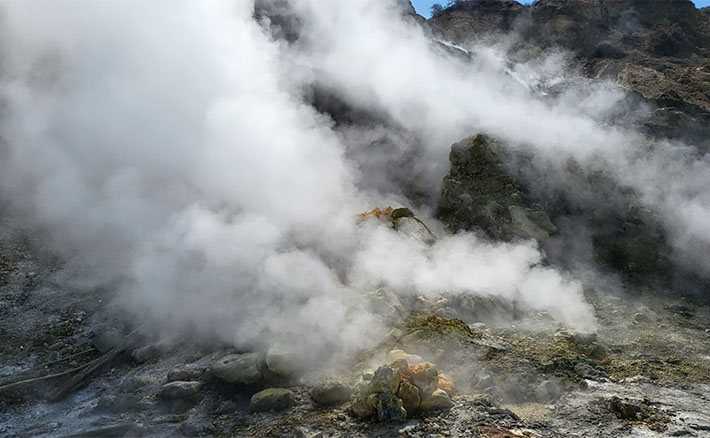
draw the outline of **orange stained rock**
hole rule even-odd
[[[444,390],[451,398],[455,392],[455,386],[452,378],[444,373],[439,373],[438,378],[438,388]]]
[[[371,217],[375,217],[381,220],[392,220],[392,214],[394,210],[390,205],[384,209],[376,208],[368,212],[358,214],[356,222],[359,224]]]
[[[411,376],[411,381],[425,394],[431,394],[438,386],[438,379],[439,373],[437,367],[433,363],[427,362],[416,364],[409,367],[409,372]]]

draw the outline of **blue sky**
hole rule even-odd
[[[430,17],[430,9],[433,4],[438,3],[442,4],[446,4],[448,2],[445,0],[411,0],[418,13],[426,17]],[[693,0],[697,7],[701,7],[710,6],[710,0]],[[521,3],[531,3],[533,0],[522,0]]]

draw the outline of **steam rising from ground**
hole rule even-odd
[[[139,1],[48,3],[40,11],[23,2],[5,4],[0,34],[3,156],[1,173],[3,193],[51,233],[54,246],[99,283],[118,280],[121,301],[140,318],[157,321],[169,332],[214,336],[243,348],[278,342],[298,342],[299,348],[316,355],[348,354],[373,344],[384,334],[383,322],[370,312],[364,294],[384,285],[400,294],[489,294],[515,300],[532,309],[546,309],[562,323],[589,330],[595,324],[591,308],[583,299],[581,285],[555,270],[541,265],[542,255],[532,243],[506,244],[484,242],[471,234],[444,235],[433,244],[375,223],[355,224],[353,215],[379,205],[410,204],[388,174],[416,174],[433,197],[447,167],[448,144],[472,133],[486,130],[514,144],[524,143],[537,153],[560,164],[570,156],[588,165],[610,167],[620,182],[641,190],[644,202],[659,209],[682,238],[706,235],[708,202],[694,191],[708,182],[708,167],[700,159],[687,164],[699,171],[688,175],[684,164],[667,169],[666,154],[686,154],[666,144],[644,161],[632,158],[642,137],[597,122],[616,102],[611,93],[545,103],[531,92],[536,77],[553,77],[548,64],[510,66],[493,50],[480,50],[475,63],[461,61],[427,39],[419,27],[400,16],[394,3],[380,0],[333,1],[295,0],[289,4],[302,21],[302,37],[293,43],[271,38],[268,22],[256,23],[252,1],[216,2]],[[340,128],[303,101],[313,84],[330,87],[351,104],[387,115],[396,132],[382,125],[367,131]],[[411,168],[399,169],[391,165],[414,151],[407,139],[416,139],[417,149]],[[676,185],[657,180],[656,171],[668,177],[686,175]],[[378,130],[392,135],[373,149]]]

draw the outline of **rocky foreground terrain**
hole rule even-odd
[[[111,287],[81,284],[77,271],[43,246],[42,235],[25,228],[22,214],[6,205],[0,225],[0,437],[132,437],[136,436],[305,437],[606,437],[710,436],[710,297],[707,279],[673,258],[668,238],[653,213],[640,206],[633,193],[610,184],[603,176],[571,168],[567,179],[586,194],[583,198],[533,185],[536,169],[510,165],[527,159],[505,148],[491,135],[475,133],[453,145],[434,216],[451,232],[470,230],[497,241],[535,240],[548,254],[547,263],[575,271],[577,256],[562,240],[582,224],[590,233],[591,248],[584,248],[599,270],[583,290],[598,322],[596,332],[570,330],[545,311],[532,311],[497,296],[399,296],[384,288],[369,292],[365,301],[391,331],[380,345],[335,369],[324,370],[306,361],[288,345],[270,345],[243,352],[216,341],[158,336],[149,324],[137,326],[114,300]],[[502,32],[520,35],[508,48],[513,56],[527,59],[553,47],[567,49],[591,85],[608,78],[631,90],[628,98],[642,114],[622,114],[652,139],[681,139],[697,145],[704,154],[710,146],[710,14],[685,1],[540,1],[529,7],[507,0],[461,1],[427,21],[415,16],[437,41],[454,42],[461,49]],[[339,124],[366,125],[376,118],[316,88],[312,105]],[[362,220],[379,220],[403,232],[413,229],[426,241],[435,237],[407,208],[377,211]],[[274,8],[256,10],[279,24],[282,38],[294,40],[299,35]],[[551,95],[568,85],[556,84],[544,91]]]
[[[3,237],[2,336],[2,434],[11,437],[254,436],[303,437],[388,436],[434,437],[443,436],[521,437],[656,436],[707,436],[710,432],[710,355],[710,311],[705,303],[659,288],[647,287],[643,294],[615,295],[599,290],[586,290],[600,324],[597,333],[576,332],[559,326],[547,314],[526,312],[503,300],[479,298],[400,299],[384,290],[375,291],[369,298],[383,319],[391,321],[392,332],[379,348],[362,355],[358,361],[345,368],[321,374],[322,370],[303,368],[297,353],[276,345],[262,352],[235,351],[224,345],[207,345],[184,339],[167,343],[138,328],[127,344],[121,340],[137,328],[127,327],[102,291],[56,297],[69,283],[52,259],[42,257],[32,242],[6,233]],[[49,401],[78,371],[117,347],[122,352],[62,399]],[[373,402],[369,394],[375,384],[383,386],[376,394],[396,394],[403,398]],[[402,394],[406,385],[416,386],[414,400]],[[58,377],[33,382],[29,380],[50,375]]]

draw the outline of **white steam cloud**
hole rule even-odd
[[[513,299],[533,309],[545,309],[565,324],[584,329],[594,327],[593,311],[583,298],[581,285],[541,263],[543,256],[533,244],[492,244],[465,233],[442,237],[433,244],[370,222],[356,226],[353,215],[377,206],[409,202],[387,174],[417,174],[433,195],[448,167],[448,145],[475,132],[485,131],[561,164],[570,157],[586,165],[611,170],[619,182],[637,189],[645,203],[662,213],[677,237],[708,246],[710,201],[697,190],[707,186],[710,165],[671,144],[657,145],[657,153],[639,158],[643,136],[598,123],[619,98],[612,92],[598,92],[584,99],[563,97],[549,104],[532,93],[537,78],[554,79],[564,73],[546,63],[511,66],[495,49],[478,49],[475,62],[458,59],[427,38],[418,26],[401,16],[394,1],[372,0],[332,1],[294,0],[287,3],[300,20],[301,38],[292,43],[271,38],[266,20],[255,21],[253,1],[47,2],[40,10],[27,2],[4,3],[0,24],[1,181],[3,194],[51,234],[53,246],[98,282],[118,281],[121,301],[141,318],[150,318],[170,331],[212,336],[245,348],[276,342],[295,342],[310,354],[348,354],[373,344],[385,333],[383,323],[369,311],[363,296],[384,284],[399,294],[488,294]],[[304,101],[312,85],[326,86],[351,104],[386,116],[396,132],[379,125],[370,130],[339,127]],[[412,152],[414,138],[417,149],[409,169],[397,169],[391,165]],[[372,148],[383,132],[391,140]]]

